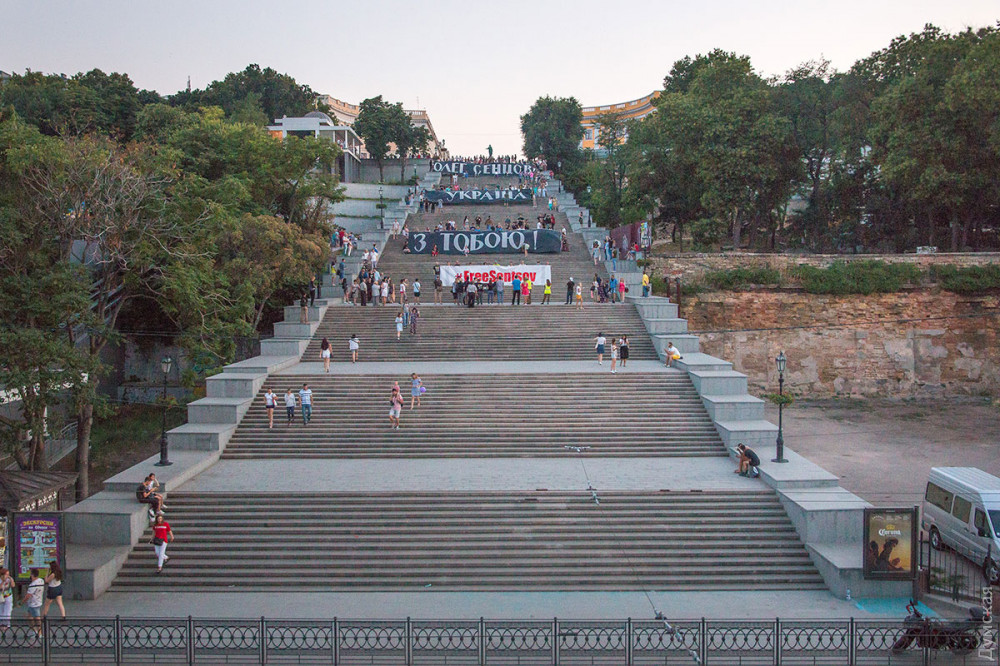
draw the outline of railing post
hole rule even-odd
[[[332,629],[331,644],[333,664],[335,666],[339,666],[339,653],[340,649],[339,640],[340,639],[339,632],[339,621],[337,617],[334,617],[332,625]]]
[[[552,662],[553,666],[559,666],[559,623],[558,618],[554,618],[551,627],[551,648]]]
[[[699,650],[700,662],[702,666],[707,664],[708,649],[707,640],[708,642],[707,625],[706,619],[702,617],[700,622],[699,631]]]
[[[626,619],[624,640],[625,644],[625,650],[626,666],[633,666],[633,627],[632,618],[630,617]]]
[[[849,642],[848,647],[848,666],[855,666],[857,662],[857,631],[855,619],[852,616],[849,620],[848,633],[848,638]]]
[[[261,664],[266,664],[268,659],[267,650],[267,626],[265,617],[261,616],[258,629],[259,635],[259,658]]]
[[[407,617],[405,625],[405,649],[404,658],[406,666],[411,666],[412,662],[412,622],[410,617]]]
[[[486,643],[487,639],[484,618],[481,616],[479,620],[478,631],[479,651],[479,662],[480,666],[486,666],[486,661],[487,648]]]
[[[775,666],[780,666],[782,658],[782,627],[780,618],[775,618],[773,626],[773,658]]]
[[[187,619],[187,657],[189,666],[193,666],[195,658],[195,631],[193,617],[189,615]]]
[[[116,664],[121,664],[123,660],[123,633],[120,615],[116,615],[114,623],[114,656]]]
[[[42,617],[41,624],[42,659],[44,664],[49,665],[50,660],[49,622],[47,617]]]

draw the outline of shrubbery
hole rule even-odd
[[[972,266],[965,268],[959,268],[953,265],[933,266],[930,273],[940,284],[942,288],[950,291],[962,293],[975,293],[987,290],[1000,288],[1000,265],[995,264],[984,266]]]
[[[859,261],[855,262],[836,262],[826,269],[805,265],[798,266],[790,272],[800,280],[803,288],[807,293],[840,295],[855,294],[889,293],[899,291],[904,285],[920,282],[921,272],[917,266],[908,263],[892,264],[879,261]]]
[[[779,270],[768,267],[752,267],[750,268],[737,268],[725,270],[711,271],[704,275],[703,281],[706,285],[719,290],[736,290],[752,285],[776,285],[781,283],[781,275]]]

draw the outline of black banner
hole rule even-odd
[[[427,199],[446,205],[457,204],[475,205],[480,204],[491,204],[504,202],[521,203],[530,203],[532,199],[532,188],[522,189],[478,190],[479,189],[454,191],[446,190],[428,190],[425,194]]]
[[[529,253],[557,253],[561,251],[561,233],[551,230],[535,229],[514,231],[500,230],[496,231],[448,232],[409,232],[408,246],[412,254],[430,254],[436,246],[438,253],[448,255],[519,253],[526,244]]]
[[[506,163],[501,162],[480,164],[476,163],[453,161],[431,161],[430,166],[431,172],[472,176],[523,176],[532,170],[532,165],[526,162]]]

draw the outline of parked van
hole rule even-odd
[[[936,549],[948,546],[977,564],[982,564],[984,573],[992,585],[1000,583],[1000,485],[1000,479],[977,468],[965,467],[941,467],[931,469],[925,495],[922,513],[922,527],[927,532],[930,543]]]

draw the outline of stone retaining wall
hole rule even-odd
[[[784,271],[799,265],[805,264],[823,268],[837,262],[867,261],[874,260],[890,263],[913,263],[924,268],[934,265],[952,264],[960,267],[977,266],[1000,263],[1000,253],[944,253],[924,255],[908,254],[880,254],[846,255],[831,254],[815,255],[802,255],[737,253],[684,254],[653,257],[654,275],[680,276],[683,282],[698,279],[707,272],[737,268],[768,267]]]
[[[702,352],[732,361],[735,369],[748,375],[752,393],[759,394],[777,391],[777,375],[773,359],[781,349],[787,354],[786,387],[794,393],[815,398],[835,396],[873,396],[896,397],[1000,393],[1000,313],[998,296],[964,296],[941,290],[922,289],[898,293],[866,296],[832,296],[778,291],[712,292],[683,298],[680,316],[688,319],[689,331],[700,335]]]

